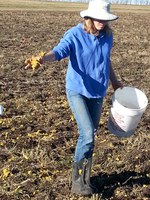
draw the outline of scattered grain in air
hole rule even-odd
[[[32,138],[38,135],[39,135],[39,130],[36,132],[32,133],[28,133],[28,137],[31,137]]]
[[[117,161],[121,160],[117,157],[116,160]]]
[[[12,143],[16,143],[16,140],[12,139],[11,141]]]
[[[33,134],[32,133],[28,133],[28,137],[33,137]]]
[[[23,157],[27,160],[30,158],[24,153],[23,152]]]
[[[15,130],[14,126],[12,129],[11,127],[11,131],[15,131]]]
[[[10,170],[8,166],[7,168],[3,169],[3,176],[2,174],[3,178],[7,178],[9,176],[10,172]]]
[[[28,173],[29,176],[30,174],[31,176],[32,172],[30,169],[27,173]]]
[[[106,113],[107,117],[109,114],[108,110]]]
[[[5,132],[5,140],[8,136],[8,132]]]
[[[48,176],[46,176],[45,179],[47,181],[51,181],[52,179],[52,177]]]
[[[18,192],[18,190],[19,190],[21,186],[18,186],[14,191],[14,192]]]
[[[112,158],[108,156],[107,159],[108,160],[110,160]]]
[[[40,165],[42,167],[44,167],[44,163],[42,161]]]
[[[116,194],[120,194],[120,190],[119,192],[117,189]]]
[[[106,142],[106,139],[105,139],[101,141],[99,142],[102,143]]]
[[[144,184],[143,187],[145,188],[149,187],[148,186]]]
[[[72,115],[70,115],[71,121],[74,121],[74,116]]]
[[[36,135],[40,134],[41,130],[37,130],[36,134],[38,134]]]
[[[114,146],[112,143],[112,141],[109,146],[111,147],[109,148],[113,148]]]
[[[53,129],[49,132],[54,133],[58,132],[57,131],[56,129]]]
[[[0,142],[0,146],[4,146],[4,142]]]
[[[15,159],[15,157],[13,155],[12,157],[8,159],[8,162],[14,161]]]
[[[145,174],[149,177],[150,177],[150,174]]]
[[[68,106],[68,102],[66,101],[65,100],[62,104],[63,107],[67,108]]]
[[[105,123],[104,120],[101,119],[100,121],[100,125],[103,125]]]
[[[96,156],[96,153],[93,153],[93,157]]]
[[[137,156],[134,158],[138,159],[140,157]]]

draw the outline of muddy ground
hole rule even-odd
[[[150,199],[150,154],[149,150],[150,140],[150,110],[148,106],[134,135],[128,138],[119,138],[109,132],[107,128],[107,122],[110,111],[112,90],[110,85],[104,103],[103,112],[96,139],[91,182],[99,188],[99,192],[91,197],[84,198],[79,196],[74,196],[70,194],[70,179],[72,162],[77,138],[77,128],[66,100],[65,91],[65,77],[67,66],[67,59],[60,62],[45,65],[34,72],[32,70],[26,71],[24,68],[24,60],[32,55],[35,55],[42,50],[47,51],[56,45],[61,37],[67,29],[80,22],[79,12],[27,11],[6,11],[0,11],[1,30],[0,33],[0,44],[1,48],[0,57],[0,104],[4,106],[5,110],[4,115],[0,117],[0,200],[25,200],[29,199],[36,200],[60,200],[95,199],[130,200],[132,199],[145,200]],[[150,13],[134,13],[128,12],[122,13],[118,13],[120,19],[112,24],[112,28],[114,32],[114,47],[112,53],[112,62],[115,70],[118,76],[125,85],[133,86],[143,90],[150,100],[149,84],[150,80],[150,61],[149,54],[150,50],[149,45],[150,34],[149,25]]]

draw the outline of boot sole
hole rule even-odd
[[[92,192],[86,191],[82,191],[74,189],[71,189],[71,193],[74,194],[78,194],[86,196],[92,195]]]

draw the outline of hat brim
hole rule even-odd
[[[100,20],[113,21],[118,19],[118,16],[114,15],[110,13],[105,12],[97,13],[99,14],[92,12],[94,11],[90,12],[90,10],[83,10],[85,11],[81,11],[80,14],[80,15],[82,18],[89,17],[91,18]]]

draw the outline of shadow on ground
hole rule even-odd
[[[132,187],[135,185],[150,185],[150,179],[147,175],[146,172],[142,173],[138,173],[133,171],[124,171],[119,174],[115,173],[111,174],[105,174],[101,173],[97,176],[92,177],[91,180],[92,185],[97,188],[96,194],[97,193],[101,194],[102,199],[109,198],[110,198],[114,195],[114,191],[119,187]],[[150,191],[147,191],[145,195],[146,195],[146,197],[150,198]]]

